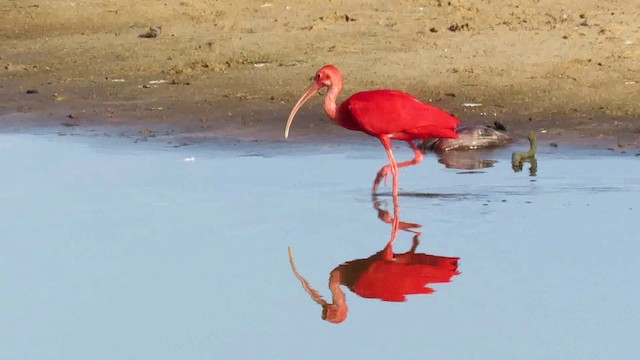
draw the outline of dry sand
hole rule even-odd
[[[122,125],[161,130],[272,139],[281,138],[286,115],[318,68],[330,62],[341,69],[346,80],[343,97],[364,89],[383,88],[401,89],[454,114],[466,124],[486,124],[500,119],[518,137],[533,129],[554,140],[603,140],[624,147],[640,147],[640,31],[638,25],[640,8],[636,2],[623,0],[528,0],[328,1],[260,1],[168,0],[113,1],[0,0],[0,120],[5,128],[17,124]],[[294,137],[348,134],[325,119],[319,98],[303,108],[293,128]],[[157,38],[140,38],[153,25],[163,27]],[[464,106],[470,103],[483,104],[476,107]]]

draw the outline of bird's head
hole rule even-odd
[[[321,316],[323,320],[336,324],[341,323],[347,318],[347,307],[340,307],[334,304],[328,304],[323,306],[322,316]]]
[[[297,102],[291,112],[288,119],[285,130],[285,139],[288,138],[289,131],[295,115],[297,112],[307,100],[320,91],[324,87],[330,88],[337,86],[341,88],[342,84],[342,76],[339,70],[334,65],[325,65],[316,72],[311,84],[307,90]]]
[[[339,80],[340,83],[342,83],[342,76],[339,70],[335,66],[331,65],[326,65],[316,72],[314,79],[314,83],[318,86],[318,90],[324,87],[330,87]]]

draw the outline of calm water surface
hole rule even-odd
[[[218,142],[178,148],[159,144],[134,144],[130,141],[13,134],[0,136],[0,303],[0,359],[240,359],[263,358],[294,359],[354,358],[513,359],[636,359],[640,317],[638,220],[640,216],[640,157],[610,154],[605,151],[543,148],[538,155],[538,176],[512,172],[509,161],[510,149],[492,154],[496,166],[476,172],[447,169],[430,154],[422,165],[401,170],[400,220],[422,225],[418,253],[460,258],[458,272],[449,282],[430,284],[434,294],[409,296],[407,302],[389,302],[361,297],[343,286],[349,308],[348,318],[338,326],[321,320],[321,307],[312,301],[293,275],[286,250],[291,245],[299,272],[331,303],[330,272],[346,261],[367,258],[386,247],[392,226],[380,220],[369,193],[375,173],[387,161],[384,151],[374,139],[353,145]],[[398,253],[411,249],[413,233],[400,231],[393,250]],[[393,209],[390,196],[381,194],[381,209]],[[395,154],[403,160],[411,155],[403,146]]]

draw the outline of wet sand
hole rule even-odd
[[[529,130],[538,130],[542,142],[602,144],[617,149],[640,146],[640,103],[637,96],[640,83],[638,8],[631,2],[586,0],[577,5],[572,1],[538,1],[526,7],[514,0],[492,2],[458,1],[341,2],[281,1],[243,3],[229,1],[165,3],[148,0],[131,3],[126,1],[61,3],[50,0],[0,4],[2,51],[0,57],[0,125],[4,130],[53,125],[63,132],[101,129],[139,137],[180,133],[196,138],[222,136],[264,140],[280,140],[287,113],[317,69],[328,62],[338,66],[346,76],[343,98],[362,89],[389,88],[404,90],[457,116],[465,124],[490,124],[499,119],[514,137],[523,138]],[[318,99],[307,104],[294,125],[292,137],[301,141],[317,137],[359,137],[328,122]],[[139,38],[154,24],[163,27],[157,38]]]

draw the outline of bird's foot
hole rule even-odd
[[[388,176],[392,171],[391,170],[391,166],[387,165],[382,168],[381,168],[377,174],[376,181],[378,183],[382,181],[384,181],[384,185],[387,186],[387,182]]]
[[[391,166],[387,165],[380,169],[374,181],[372,193],[376,193],[377,189],[380,184],[383,180],[386,187],[387,183],[388,176],[391,172]]]

